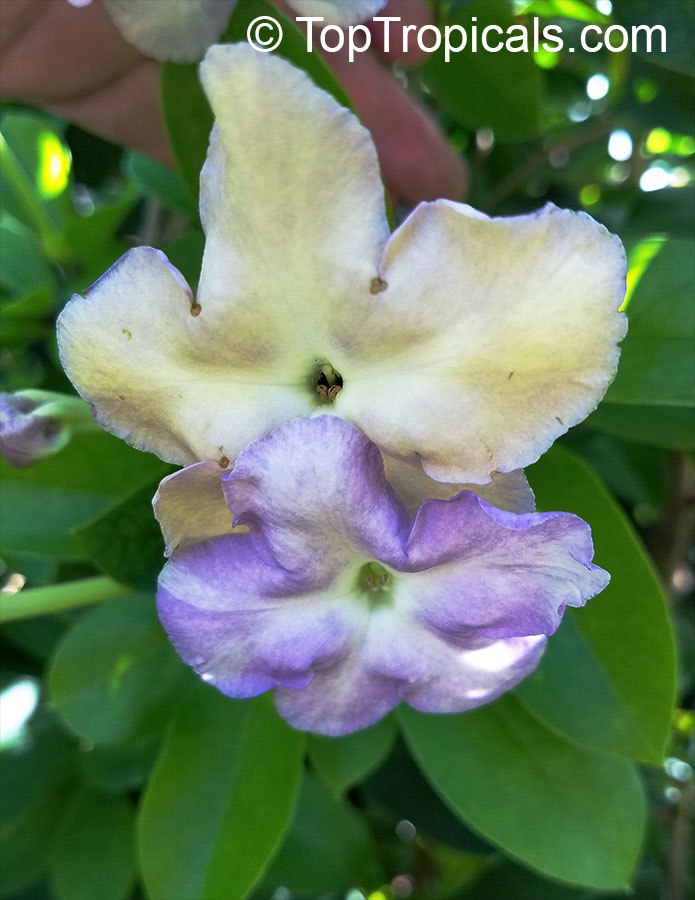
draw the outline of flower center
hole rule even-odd
[[[360,567],[357,578],[358,585],[361,591],[366,594],[371,606],[388,602],[391,594],[392,577],[385,567],[374,560]]]
[[[332,403],[337,395],[341,390],[343,386],[343,379],[340,373],[335,370],[328,362],[320,366],[313,379],[315,392],[320,398],[319,402],[326,403]]]

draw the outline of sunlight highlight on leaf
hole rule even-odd
[[[38,151],[39,163],[36,176],[38,191],[44,199],[50,199],[63,193],[68,186],[72,160],[70,152],[55,134],[49,131],[41,132],[38,141]]]
[[[625,311],[642,276],[652,261],[663,247],[664,240],[660,238],[649,237],[641,242],[630,252],[628,263],[627,286],[625,299],[620,309]]]

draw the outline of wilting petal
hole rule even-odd
[[[58,338],[63,366],[83,398],[93,404],[98,423],[138,448],[153,452],[165,460],[184,465],[200,460],[233,460],[240,448],[289,417],[309,414],[315,409],[314,398],[303,386],[273,384],[272,377],[249,374],[243,367],[252,348],[246,348],[240,338],[225,344],[216,330],[198,311],[185,280],[160,251],[142,247],[129,251],[84,295],[75,295],[58,317]]]
[[[289,4],[299,16],[321,16],[328,23],[344,26],[364,21],[371,18],[386,5],[387,0],[288,0]]]
[[[492,639],[554,633],[566,606],[581,606],[607,586],[609,575],[592,563],[593,549],[590,528],[581,519],[566,513],[515,514],[495,509],[472,493],[466,492],[451,501],[431,501],[424,503],[416,518],[406,549],[408,571],[415,573],[411,578],[398,579],[398,602],[410,609],[428,626],[459,640],[475,634]]]
[[[354,601],[341,583],[323,591],[307,595],[297,589],[297,581],[288,571],[260,559],[248,535],[232,535],[211,540],[177,553],[161,573],[157,601],[160,618],[180,656],[203,677],[224,693],[237,697],[254,696],[276,686],[303,688],[312,680],[314,667],[329,666],[348,653],[355,634],[365,627],[367,607]]]
[[[163,61],[192,62],[200,59],[208,47],[220,37],[236,4],[236,0],[103,0],[114,22],[125,38],[145,55]]]
[[[377,448],[356,428],[333,416],[323,416],[313,419],[298,419],[277,429],[269,436],[254,443],[241,453],[232,472],[223,479],[224,494],[236,521],[260,532],[278,563],[290,571],[310,577],[315,583],[334,576],[345,566],[376,559],[389,563],[399,563],[403,556],[403,546],[411,520],[386,481],[382,460]]]
[[[621,242],[588,216],[547,206],[537,214],[493,220],[460,204],[442,201],[420,205],[391,239],[379,274],[386,288],[376,298],[362,335],[379,335],[379,340],[361,342],[364,372],[352,372],[336,402],[336,412],[358,425],[387,453],[403,457],[418,453],[426,472],[439,481],[485,483],[492,471],[508,472],[534,462],[556,438],[596,408],[615,372],[619,354],[617,346],[626,330],[625,316],[617,312],[624,296],[626,265]]]
[[[494,473],[490,482],[483,485],[459,484],[450,484],[435,481],[426,475],[418,459],[408,461],[385,455],[384,464],[387,478],[398,496],[413,516],[426,499],[449,499],[464,490],[471,490],[492,505],[502,509],[517,513],[533,512],[535,508],[535,498],[523,471],[519,470],[504,474]]]
[[[222,491],[222,479],[223,471],[217,463],[204,462],[189,466],[163,479],[153,500],[154,512],[162,530],[166,546],[165,555],[169,556],[176,550],[213,537],[234,533],[248,533],[245,525],[234,528],[232,515],[225,501]]]

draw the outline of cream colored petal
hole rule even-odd
[[[200,60],[207,48],[220,37],[236,4],[236,0],[105,0],[106,7],[114,22],[125,38],[145,55],[161,61],[192,62]]]
[[[84,295],[74,295],[58,320],[58,340],[63,367],[83,398],[92,404],[99,423],[138,448],[153,452],[168,461],[184,465],[199,461],[234,460],[238,452],[251,441],[290,418],[309,414],[315,409],[315,397],[304,382],[304,374],[286,361],[283,373],[254,359],[254,346],[224,341],[202,314],[197,315],[189,289],[178,272],[159,251],[139,247],[126,254]]]
[[[587,215],[548,206],[534,215],[493,219],[459,204],[440,201],[419,206],[393,237],[385,253],[380,275],[384,285],[354,341],[357,358],[336,404],[336,412],[359,425],[382,450],[404,458],[418,454],[426,471],[438,481],[486,483],[494,471],[508,472],[532,463],[568,428],[584,419],[598,405],[615,373],[626,320],[618,310],[624,296],[626,264],[621,242]]]
[[[384,454],[384,462],[387,478],[401,500],[413,516],[426,499],[449,499],[464,490],[471,490],[495,507],[520,514],[534,511],[535,506],[534,496],[522,469],[505,474],[494,473],[489,484],[457,484],[437,482],[430,478],[424,471],[418,460],[407,461]]]
[[[307,366],[316,358],[335,364],[339,341],[328,337],[340,330],[340,320],[370,303],[370,289],[389,235],[377,157],[371,138],[354,115],[313,84],[307,75],[282,59],[261,54],[242,44],[211,47],[201,67],[201,77],[217,120],[209,155],[201,177],[201,211],[207,238],[199,295],[202,319],[209,317],[221,328],[220,338],[246,342],[264,363],[289,349]]]
[[[234,533],[248,533],[246,526],[233,527],[231,513],[222,494],[221,479],[225,471],[218,463],[203,462],[191,465],[163,479],[153,500],[154,512],[162,530],[166,546],[165,555],[170,556],[174,551],[215,536]]]

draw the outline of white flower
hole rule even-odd
[[[626,322],[618,310],[624,294],[625,258],[621,243],[587,215],[549,207],[530,215],[493,220],[465,205],[444,201],[420,204],[394,235],[388,230],[377,158],[370,136],[353,115],[283,59],[259,55],[245,45],[213,46],[202,65],[202,79],[217,120],[201,181],[201,215],[207,239],[197,298],[161,252],[146,247],[130,251],[84,295],[75,295],[61,315],[58,328],[62,361],[78,392],[93,405],[100,424],[135,445],[177,464],[216,461],[228,466],[245,446],[290,419],[330,412],[358,426],[386,455],[387,471],[398,492],[407,493],[417,465],[438,482],[485,484],[496,472],[509,473],[535,461],[556,438],[595,409],[614,375]]]

